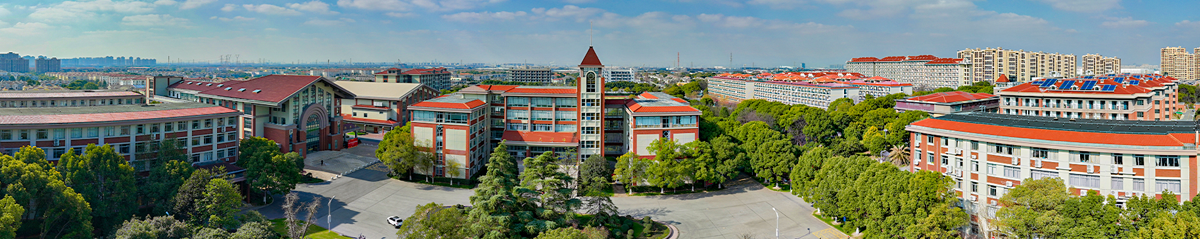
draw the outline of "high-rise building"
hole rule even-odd
[[[521,67],[515,67],[508,70],[507,81],[531,83],[549,84],[554,78],[554,74],[551,69],[547,68]]]
[[[945,87],[956,88],[960,86],[971,84],[971,72],[972,68],[970,62],[962,59],[952,58],[940,58],[930,55],[920,55],[918,56],[893,56],[881,58],[867,57],[854,58],[846,62],[845,67],[849,72],[857,72],[869,77],[877,76],[930,89]]]
[[[29,63],[27,59],[21,58],[19,54],[10,52],[4,54],[0,54],[0,71],[13,72],[29,72]]]
[[[604,76],[605,80],[609,82],[622,81],[634,81],[636,74],[637,70],[633,68],[616,68],[614,69],[609,69],[604,71]]]
[[[392,68],[379,72],[375,73],[375,82],[391,83],[420,83],[439,90],[446,89],[450,89],[451,85],[450,77],[451,73],[446,68],[438,67],[439,68],[416,69],[404,70],[397,68]]]
[[[958,57],[971,63],[971,82],[984,81],[993,81],[1002,74],[1015,78],[1015,82],[1027,82],[1036,77],[1072,77],[1076,75],[1077,64],[1076,55],[1055,53],[1029,52],[1022,50],[1008,50],[1000,48],[989,48],[966,49],[958,51]]]
[[[40,57],[35,60],[36,66],[35,64],[36,72],[46,73],[44,72],[56,72],[61,71],[61,61],[57,58],[50,58]]]
[[[1121,73],[1121,59],[1114,57],[1104,57],[1098,54],[1089,54],[1082,56],[1081,65],[1081,71],[1082,75],[1096,75],[1119,74]]]
[[[1192,80],[1197,79],[1197,66],[1196,62],[1200,59],[1197,55],[1188,53],[1185,48],[1179,47],[1167,47],[1161,49],[1161,60],[1160,65],[1162,73],[1176,78],[1182,80]]]

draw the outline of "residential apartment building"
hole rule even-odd
[[[970,62],[959,58],[940,58],[930,55],[921,55],[917,56],[893,56],[881,58],[867,57],[854,58],[845,64],[847,71],[861,73],[868,77],[876,76],[931,89],[946,87],[955,88],[972,83],[971,72],[972,68]]]
[[[1101,76],[1087,76],[1065,79],[1049,78],[1020,84],[997,92],[1000,97],[1000,112],[1006,114],[1078,119],[1152,120],[1154,121],[1175,119],[1174,112],[1183,110],[1183,106],[1177,101],[1178,88],[1175,77],[1159,75],[1121,74],[1110,74]]]
[[[354,94],[339,86],[332,81],[320,76],[280,75],[270,75],[243,81],[210,82],[188,81],[179,78],[151,78],[151,85],[155,87],[155,95],[159,96],[220,106],[239,111],[239,121],[234,132],[240,133],[239,138],[252,137],[263,137],[274,141],[279,145],[282,152],[296,152],[306,156],[308,151],[327,150],[339,150],[344,148],[344,133],[354,130],[353,124],[344,124],[342,113],[341,100],[356,98]]]
[[[549,86],[478,85],[465,88],[454,94],[421,102],[408,107],[413,114],[414,136],[418,141],[428,139],[441,151],[439,157],[468,161],[484,159],[491,148],[504,140],[510,154],[518,158],[531,157],[546,152],[556,152],[560,157],[580,159],[595,155],[617,156],[632,151],[643,157],[652,157],[644,147],[653,139],[666,138],[680,142],[692,142],[698,138],[698,119],[700,111],[688,105],[685,100],[660,93],[646,93],[636,96],[606,96],[604,92],[604,66],[590,47],[579,67],[582,73],[575,87]],[[477,139],[489,142],[485,147],[469,147],[471,152],[455,151],[448,146],[436,144],[438,137],[448,143],[450,139],[474,145],[480,132],[485,137]],[[455,128],[466,132],[454,131],[455,136],[447,136],[450,131],[437,131],[439,125],[442,129]],[[447,125],[445,118],[455,114],[456,123]],[[486,117],[481,120],[475,116],[480,108]],[[437,176],[445,176],[444,171],[437,171]],[[477,148],[485,148],[483,152],[473,152]],[[417,127],[428,128],[417,131]]]
[[[897,93],[912,94],[913,84],[896,82],[882,77],[861,78],[858,73],[848,72],[818,72],[816,73],[778,74],[769,76],[765,75],[744,77],[739,75],[729,74],[720,75],[707,79],[710,95],[721,101],[732,102],[754,99],[760,99],[779,102],[792,105],[799,104],[826,109],[830,103],[841,98],[848,98],[858,102],[864,99],[868,95],[879,97]]]
[[[549,68],[543,68],[531,67],[525,66],[527,67],[517,67],[508,69],[506,80],[508,81],[529,83],[550,84],[554,77],[553,71]]]
[[[983,112],[996,113],[999,107],[999,97],[995,95],[983,93],[973,93],[958,91],[944,92],[906,98],[907,99],[897,99],[895,107],[896,111],[900,113],[907,111],[924,111],[935,117],[960,112]]]
[[[606,69],[604,72],[604,76],[605,80],[609,82],[624,81],[633,81],[636,79],[637,69],[631,68],[615,68],[613,69]]]
[[[424,84],[438,90],[449,89],[452,87],[451,80],[451,72],[442,66],[437,68],[403,70],[398,68],[390,68],[380,72],[375,72],[375,82],[390,83],[415,83]]]
[[[11,52],[7,52],[9,53],[0,54],[0,71],[11,72],[29,72],[29,64],[27,59],[19,57],[21,55]]]
[[[36,97],[51,102],[61,102],[56,105],[46,105],[0,108],[0,153],[12,154],[23,146],[34,146],[44,149],[48,161],[57,161],[68,150],[81,155],[88,144],[111,145],[116,152],[125,157],[138,172],[147,171],[151,168],[147,160],[153,159],[154,143],[164,140],[175,140],[193,164],[230,163],[237,161],[238,129],[237,119],[240,113],[232,109],[199,103],[170,103],[150,105],[136,104],[112,104],[107,101],[132,103],[107,96],[93,96],[87,100],[79,100],[82,96],[62,93],[45,93]],[[63,102],[82,101],[86,104],[63,104]],[[26,95],[39,93],[21,93]]]
[[[1161,50],[1161,63],[1160,67],[1163,74],[1184,80],[1191,80],[1200,79],[1200,54],[1195,54],[1200,52],[1200,48],[1198,48],[1192,53],[1188,53],[1186,49],[1181,47],[1166,47]]]
[[[352,124],[361,131],[373,133],[380,133],[404,126],[410,119],[411,114],[407,109],[410,105],[439,96],[440,92],[426,85],[414,83],[388,83],[345,81],[336,81],[335,84],[354,94],[355,98],[341,100],[341,117],[348,124]]]
[[[492,148],[489,139],[489,124],[488,104],[481,100],[465,97],[461,93],[439,97],[416,103],[406,107],[412,114],[411,134],[415,144],[421,147],[431,148],[435,154],[436,160],[433,175],[446,177],[469,178],[479,172],[486,163]],[[418,173],[429,174],[428,169],[416,168]]]
[[[85,91],[0,91],[0,108],[35,108],[58,107],[81,107],[96,106],[119,105],[140,105],[145,103],[145,96],[136,92],[126,91],[96,91],[89,90]]]
[[[1122,73],[1121,64],[1121,59],[1114,57],[1106,57],[1096,54],[1089,54],[1082,56],[1081,65],[1081,75],[1095,75],[1118,74]]]
[[[958,51],[958,57],[971,63],[971,77],[970,82],[987,81],[991,82],[1001,74],[1016,78],[1016,82],[1027,82],[1036,77],[1048,78],[1053,77],[1075,77],[1077,66],[1076,56],[1069,54],[1034,52],[1029,52],[1022,50],[1008,50],[1000,48],[977,49],[967,49]]]
[[[61,71],[61,61],[56,58],[50,58],[40,57],[35,60],[35,66],[36,72],[56,72]]]
[[[897,93],[912,94],[914,88],[913,84],[899,82],[877,76],[863,79],[844,79],[838,83],[854,86],[859,88],[858,100],[866,99],[868,95],[875,97],[881,97]]]
[[[971,219],[966,237],[998,238],[1003,236],[990,230],[1000,207],[999,199],[1025,179],[1060,178],[1070,189],[1072,195],[1085,195],[1090,192],[1117,197],[1117,206],[1123,206],[1131,196],[1161,197],[1163,191],[1169,191],[1177,195],[1181,201],[1190,200],[1197,195],[1197,174],[1196,121],[1156,121],[1158,122],[1080,119],[1069,121],[1055,118],[981,113],[973,113],[951,114],[918,121],[906,127],[912,143],[910,171],[928,170],[945,174],[955,181],[954,190]]]

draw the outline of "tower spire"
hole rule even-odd
[[[592,36],[592,23],[593,22],[589,21],[589,47],[593,46],[592,41],[593,37]]]

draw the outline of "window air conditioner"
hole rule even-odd
[[[977,197],[974,195],[969,195],[968,199],[971,201],[973,201],[977,200]]]
[[[993,200],[989,200],[989,205],[994,206],[996,206],[997,205],[997,201]]]
[[[1119,169],[1121,168],[1114,166],[1112,167],[1111,168],[1111,173],[1113,174],[1117,174],[1119,173]]]
[[[54,140],[53,142],[53,146],[57,147],[61,145],[61,144],[60,140]]]
[[[1043,160],[1039,159],[1034,162],[1034,165],[1035,163],[1034,167],[1041,168],[1042,166],[1042,161]]]
[[[1086,166],[1087,168],[1087,173],[1095,173],[1095,170],[1093,166]]]
[[[973,159],[977,159],[977,155],[970,155],[970,158]]]
[[[1020,159],[1015,157],[1013,158],[1012,159],[1012,165],[1019,165]]]
[[[1005,183],[1006,187],[1013,187],[1013,185],[1012,181],[1006,181]]]

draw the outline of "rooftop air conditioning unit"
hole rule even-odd
[[[1013,187],[1013,185],[1012,181],[1006,181],[1005,184],[1006,187]]]

